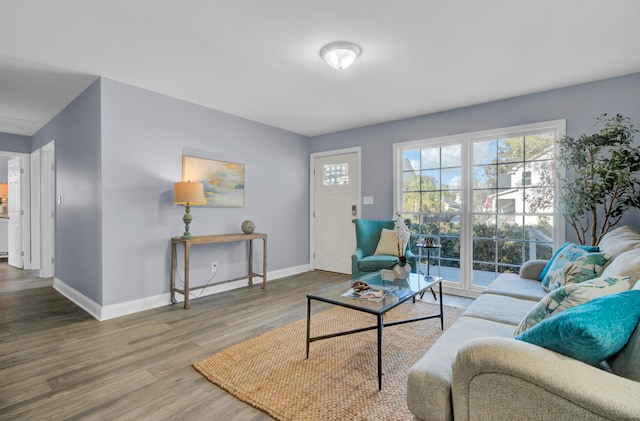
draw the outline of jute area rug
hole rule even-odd
[[[305,359],[306,329],[306,318],[233,346],[195,363],[192,366],[209,380],[239,399],[263,411],[278,420],[411,420],[412,416],[406,405],[406,381],[409,370],[442,333],[439,319],[433,319],[384,328],[383,333],[383,389],[378,391],[377,372],[377,334],[375,330],[318,341],[311,343],[309,359]],[[337,306],[311,315],[311,335],[314,336],[375,325],[375,316]],[[385,322],[438,313],[438,305],[419,301],[408,301],[385,315]],[[445,330],[458,318],[464,309],[444,306]]]

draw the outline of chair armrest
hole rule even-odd
[[[524,263],[521,267],[519,273],[519,277],[526,279],[533,279],[537,280],[540,274],[549,261],[547,260],[531,260]]]
[[[455,420],[484,419],[529,419],[533,418],[542,420],[563,419],[599,420],[604,419],[629,420],[636,419],[640,411],[640,383],[630,380],[538,346],[508,338],[480,338],[469,341],[460,349],[452,367],[452,391]]]
[[[352,260],[356,259],[355,260],[357,261],[360,260],[364,257],[364,253],[362,249],[358,248],[356,248],[352,255]]]

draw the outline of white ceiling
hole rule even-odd
[[[317,135],[577,84],[640,71],[640,23],[640,1],[632,0],[191,0],[0,0],[0,131],[29,135],[34,134],[99,75],[304,135]],[[324,44],[340,40],[355,42],[362,48],[362,57],[351,67],[340,72],[320,61],[319,50]]]

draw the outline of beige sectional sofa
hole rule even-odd
[[[547,261],[531,261],[523,265],[519,274],[503,274],[488,287],[410,370],[407,388],[407,403],[416,420],[616,420],[640,420],[640,327],[636,328],[627,345],[614,357],[597,367],[541,347],[514,339],[514,332],[523,318],[546,294],[537,278]],[[626,226],[609,233],[600,243],[601,250],[615,256],[611,263],[602,270],[611,274],[631,276],[632,280],[640,279],[640,236]]]

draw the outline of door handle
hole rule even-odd
[[[351,208],[352,214],[352,216],[356,216],[357,214],[357,207],[354,203],[354,205],[352,205],[352,210]]]

